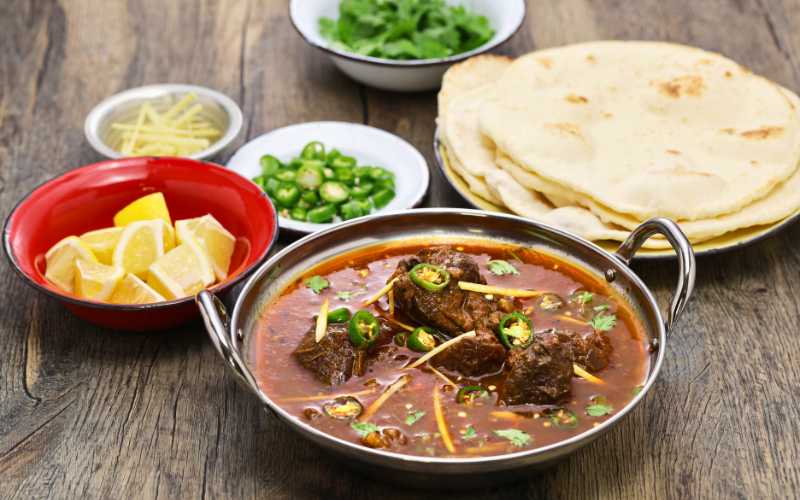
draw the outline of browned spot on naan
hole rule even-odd
[[[613,114],[609,112],[603,112],[603,116],[606,118],[610,118],[613,117]]]
[[[750,164],[753,166],[756,166],[760,163],[756,160],[750,160]]]
[[[678,98],[685,95],[686,96],[697,97],[701,95],[705,87],[702,77],[695,75],[687,75],[678,77],[669,81],[659,83],[659,90],[664,94],[673,98]]]
[[[550,58],[540,57],[542,58],[537,58],[537,62],[547,69],[551,68],[553,64],[553,62]]]
[[[758,140],[762,140],[772,138],[781,135],[784,131],[784,127],[768,126],[763,126],[757,129],[744,131],[739,134],[746,139]]]
[[[583,104],[588,103],[588,99],[586,97],[573,94],[570,94],[566,96],[566,100],[571,103],[578,104]]]
[[[680,155],[681,153],[680,151],[672,149],[668,149],[665,151],[669,154],[674,155]]]
[[[596,59],[594,55],[590,54],[589,53],[586,57],[586,60],[591,63],[597,62],[596,61]]]
[[[732,135],[736,133],[736,129],[732,128],[722,128],[724,129],[720,129],[720,132],[727,134]]]
[[[577,124],[562,122],[560,123],[553,123],[545,124],[545,127],[552,128],[571,135],[578,137],[582,137],[580,128]]]
[[[729,71],[725,71],[724,76],[727,78],[732,78],[733,74]]]

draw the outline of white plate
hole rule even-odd
[[[371,213],[408,209],[418,205],[426,194],[429,183],[429,171],[426,161],[419,151],[406,141],[388,132],[366,125],[343,122],[309,122],[280,128],[251,140],[240,148],[227,163],[227,167],[250,180],[261,174],[260,159],[264,154],[271,154],[286,163],[298,155],[307,143],[317,140],[323,143],[327,150],[335,148],[344,154],[356,158],[358,164],[383,167],[395,174],[396,196],[387,206]],[[305,233],[311,233],[331,227],[339,222],[320,224],[305,222],[279,217],[280,228]]]

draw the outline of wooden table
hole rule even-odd
[[[57,304],[23,284],[4,261],[0,278],[0,498],[266,497],[413,498],[421,495],[357,476],[267,414],[229,376],[198,323],[175,331],[141,335],[105,331],[77,319]],[[70,169],[100,159],[82,137],[85,114],[102,98],[126,88],[156,82],[191,82],[216,88],[238,101],[246,115],[242,140],[288,124],[316,120],[364,122],[396,133],[416,145],[432,164],[432,135],[436,113],[434,93],[398,95],[361,87],[337,72],[326,56],[306,46],[288,23],[286,1],[145,1],[115,2],[20,0],[0,4],[0,213],[4,218],[17,201],[39,183]],[[800,495],[799,362],[800,225],[735,254],[700,259],[697,292],[672,339],[660,380],[644,402],[612,432],[559,465],[520,484],[474,493],[476,497],[583,498],[791,498]],[[502,52],[510,54],[592,39],[656,39],[689,43],[721,52],[796,91],[800,89],[800,2],[787,0],[688,1],[531,0],[525,26]],[[668,301],[676,272],[674,262],[635,266],[663,304]],[[434,172],[426,206],[466,206],[438,172]]]

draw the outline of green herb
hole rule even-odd
[[[477,437],[477,433],[475,429],[470,425],[465,429],[465,430],[462,436],[463,441],[464,440],[469,440],[473,439]]]
[[[509,440],[514,446],[518,447],[522,447],[527,445],[532,440],[529,434],[523,431],[516,429],[504,429],[502,430],[497,430],[493,431],[496,436]]]
[[[489,271],[496,275],[500,276],[505,275],[519,275],[519,271],[511,264],[504,260],[490,260],[488,263],[488,267]]]
[[[602,305],[598,305],[600,306],[593,307],[593,311],[598,312],[602,312],[608,310],[610,306],[606,304]]]
[[[351,422],[351,427],[363,437],[371,433],[379,430],[379,428],[374,424],[367,422]]]
[[[329,281],[319,275],[315,275],[305,281],[305,285],[310,289],[316,294],[320,294],[323,290],[329,287],[330,285]]]
[[[643,389],[643,385],[639,385],[633,388],[632,393],[633,396],[637,396]]]
[[[424,411],[412,411],[407,414],[405,421],[406,425],[411,426],[424,416],[427,413]]]
[[[616,316],[613,314],[599,314],[592,319],[590,323],[593,328],[598,331],[608,331],[614,328],[616,324],[617,320]]]
[[[577,415],[573,411],[562,408],[556,408],[545,412],[545,414],[553,425],[559,428],[564,428],[568,429],[577,427],[578,423]]]
[[[613,411],[613,407],[612,407],[604,396],[595,396],[590,399],[591,402],[592,403],[586,406],[586,414],[593,417],[599,417],[604,416],[609,414]]]
[[[367,56],[390,59],[425,59],[442,58],[472,50],[488,42],[495,33],[486,17],[469,12],[462,6],[448,6],[444,0],[342,0],[339,5],[339,19],[321,18],[319,22],[320,34],[331,42],[333,48]]]
[[[590,292],[586,291],[582,291],[575,294],[574,298],[576,302],[583,305],[587,304],[593,300],[594,294]]]

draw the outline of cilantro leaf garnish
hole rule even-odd
[[[316,294],[320,294],[323,290],[329,287],[330,285],[329,281],[318,275],[316,275],[306,280],[304,284]]]
[[[379,428],[374,424],[367,422],[351,422],[351,427],[363,437],[373,432],[377,432]]]
[[[516,429],[503,429],[493,431],[496,436],[509,440],[514,446],[519,447],[523,447],[527,445],[532,440],[529,434],[523,431]]]
[[[411,426],[424,416],[427,413],[424,411],[410,411],[407,415],[405,421],[406,425]]]
[[[519,275],[519,271],[510,263],[504,260],[490,260],[488,263],[488,267],[489,271],[496,275],[500,276],[505,275]]]
[[[462,439],[465,440],[469,440],[473,439],[477,437],[477,432],[471,425],[467,426],[467,427],[462,435]]]
[[[322,18],[318,21],[320,34],[331,42],[333,48],[356,53],[361,55],[392,59],[423,59],[442,58],[471,50],[488,42],[494,34],[487,18],[473,13],[460,6],[450,6],[443,0],[410,1],[362,0],[342,0],[339,5],[339,19]]]
[[[604,314],[600,313],[592,319],[590,323],[593,328],[598,331],[610,331],[616,325],[617,319],[616,315],[612,314]]]
[[[574,300],[580,304],[585,305],[589,303],[593,300],[594,294],[590,292],[586,291],[582,291],[574,294]]]
[[[598,312],[602,312],[608,310],[610,306],[606,304],[602,304],[604,305],[601,305],[593,307],[593,311]]]
[[[613,408],[604,396],[598,395],[600,396],[595,396],[590,399],[591,402],[592,403],[586,406],[586,414],[593,417],[599,417],[607,415],[613,412]]]
[[[635,387],[634,387],[632,391],[632,395],[635,396],[636,396],[642,391],[644,386],[643,385],[639,385]]]

